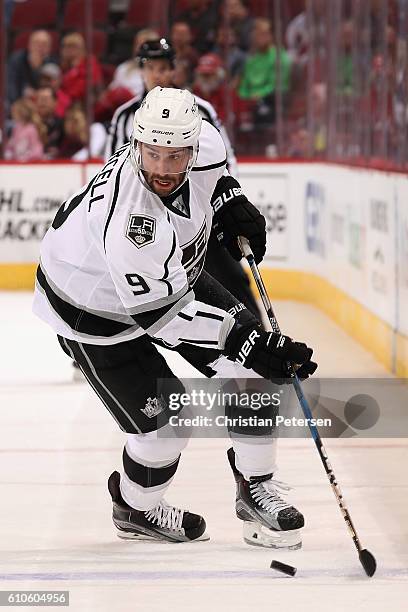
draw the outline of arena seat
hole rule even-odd
[[[65,9],[62,26],[65,31],[70,30],[83,29],[85,25],[86,9],[84,0],[68,0]],[[108,24],[108,0],[92,0],[92,16],[94,25],[106,27]]]
[[[105,56],[107,51],[107,33],[102,30],[93,30],[92,35],[92,44],[93,48],[92,50],[94,55],[98,56],[98,58]]]
[[[266,17],[273,18],[273,5],[270,1],[266,0],[251,0],[248,4],[251,16],[256,17]]]
[[[165,8],[162,0],[130,0],[129,6],[126,14],[125,21],[127,25],[139,28],[152,27],[159,27],[160,30],[166,31],[168,23],[167,22],[167,11],[163,9]]]
[[[54,0],[27,0],[24,2],[15,4],[12,16],[10,28],[14,31],[15,30],[31,29],[55,26],[57,19],[57,2]]]

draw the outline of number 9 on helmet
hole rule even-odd
[[[146,180],[146,172],[152,172],[152,164],[155,159],[163,165],[155,167],[159,174],[171,174],[184,175],[183,179],[177,181],[177,189],[186,181],[198,155],[198,144],[202,120],[194,96],[187,90],[156,87],[147,94],[140,107],[136,112],[134,118],[130,152],[132,165],[136,173],[148,189],[154,191]],[[179,161],[178,165],[174,163],[175,155]],[[150,155],[146,159],[146,148]],[[171,149],[171,153],[165,149]]]

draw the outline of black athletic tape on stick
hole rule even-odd
[[[313,418],[311,410],[302,390],[300,382],[296,374],[293,364],[289,364],[289,371],[295,391],[304,414],[307,420],[309,428],[328,478],[339,507],[351,535],[354,543],[358,552],[360,562],[366,572],[367,576],[372,577],[376,570],[376,561],[374,557],[367,549],[363,549],[360,541],[344,501],[343,496],[328,458],[327,453],[321,439],[317,427],[310,421]],[[268,295],[249,243],[247,239],[239,236],[238,240],[239,246],[250,267],[260,295],[273,332],[281,334],[280,328],[276,318]]]

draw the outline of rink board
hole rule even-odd
[[[303,300],[319,306],[375,355],[389,369],[401,375],[408,374],[408,177],[402,174],[316,163],[265,163],[240,163],[240,179],[247,196],[265,215],[268,233],[267,252],[264,265],[267,283],[272,297]],[[49,164],[0,164],[0,289],[26,289],[32,287],[40,240],[49,226],[59,206],[99,170],[100,164],[53,163]]]

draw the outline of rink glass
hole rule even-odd
[[[263,116],[263,100],[237,100],[237,77],[232,61],[236,54],[237,44],[248,49],[251,45],[250,37],[242,34],[238,41],[234,33],[234,16],[227,11],[228,2],[212,3],[219,8],[212,29],[201,32],[201,39],[194,45],[200,56],[215,45],[224,62],[225,76],[223,81],[222,110],[218,109],[238,155],[316,159],[404,169],[407,157],[408,47],[408,2],[404,0],[337,0],[331,3],[324,0],[264,0],[248,3],[251,8],[246,23],[257,17],[266,18],[271,25],[272,44],[276,47],[275,87],[267,101],[270,112]],[[133,23],[130,15],[125,14],[117,21],[112,14],[102,15],[93,10],[93,2],[84,2],[75,29],[84,33],[87,48],[86,93],[83,103],[88,129],[95,119],[95,102],[101,93],[92,81],[91,54],[95,55],[102,65],[105,91],[111,81],[115,66],[131,57],[134,32],[143,27],[150,27],[170,35],[172,25],[177,19],[178,3],[173,0],[161,0],[159,12],[155,1],[145,6],[144,23]],[[20,3],[3,2],[4,12],[0,10],[0,133],[7,135],[11,127],[10,104],[7,98],[10,87],[6,73],[7,61],[13,51],[26,48],[29,32],[42,26],[50,32],[52,39],[51,55],[57,56],[64,31],[64,3],[57,3],[57,17],[42,16],[36,27],[34,17],[26,25],[22,21]],[[191,86],[193,77],[183,64],[178,63],[174,72],[175,84],[179,87]],[[282,86],[285,75],[284,55],[288,51],[290,58],[290,80],[287,94]],[[3,156],[4,137],[0,145]]]

